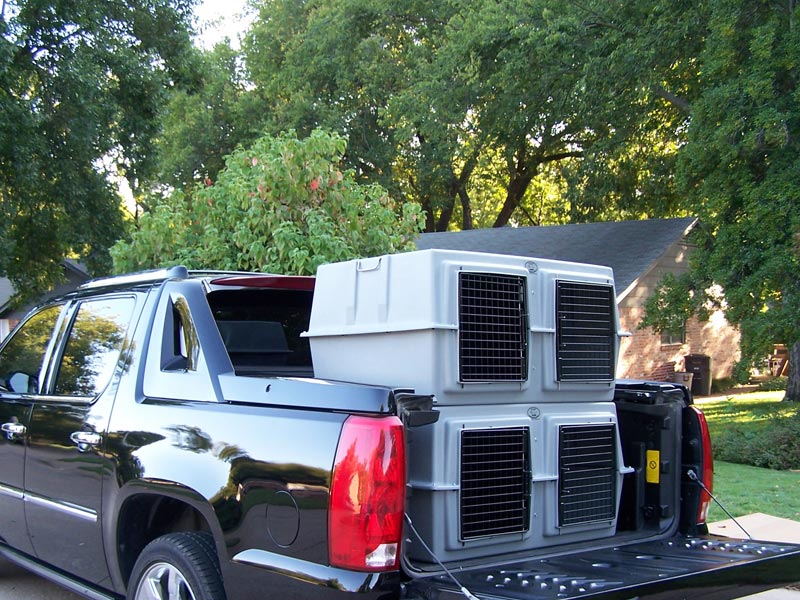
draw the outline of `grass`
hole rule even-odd
[[[785,403],[781,401],[784,395],[783,391],[762,391],[736,395],[730,395],[721,400],[705,401],[698,402],[709,422],[709,426],[722,429],[728,426],[735,426],[739,424],[748,424],[765,423],[773,415],[794,415],[797,411],[797,405],[793,403]]]
[[[701,402],[700,406],[707,417],[715,456],[715,473],[714,494],[735,517],[757,512],[800,521],[800,471],[787,469],[759,468],[764,466],[789,465],[796,468],[800,460],[800,405],[781,402],[784,392],[774,391],[732,395],[719,400]],[[716,505],[712,505],[709,514],[709,522],[727,519],[727,515]]]
[[[792,471],[779,471],[720,461],[715,461],[714,494],[732,515],[736,517],[757,512],[800,521],[800,472]],[[708,522],[724,520],[729,517],[714,503],[708,514]]]
[[[800,469],[800,404],[782,402],[783,392],[775,391],[733,395],[721,400],[701,402],[701,407],[707,418],[714,448],[715,458],[723,461],[781,470]]]

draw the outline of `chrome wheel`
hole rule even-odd
[[[128,585],[127,600],[225,600],[226,596],[216,548],[213,538],[209,532],[177,532],[164,535],[150,542],[142,551],[134,565]]]
[[[158,562],[149,567],[140,580],[133,600],[195,600],[195,595],[182,573],[174,565],[164,562]]]

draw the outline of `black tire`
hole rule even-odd
[[[127,596],[128,600],[225,600],[225,593],[215,545],[211,534],[198,532],[182,532],[168,534],[156,539],[146,546],[135,563],[128,586]]]

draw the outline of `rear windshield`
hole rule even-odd
[[[299,336],[308,329],[313,292],[301,290],[237,288],[213,291],[208,294],[208,301],[226,347],[237,374],[258,375],[314,376],[308,339]]]

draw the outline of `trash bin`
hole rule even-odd
[[[682,371],[678,371],[673,374],[673,382],[676,383],[681,384],[691,389],[693,377],[693,373],[689,372]]]
[[[707,396],[711,394],[712,377],[711,370],[712,360],[710,356],[702,354],[692,354],[684,356],[685,370],[692,373],[693,377],[691,386],[692,394],[700,396]]]

